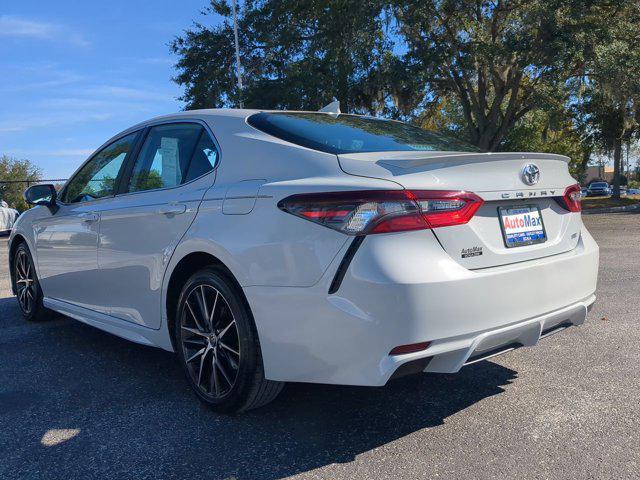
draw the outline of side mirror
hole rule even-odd
[[[24,193],[24,198],[27,203],[31,205],[42,205],[48,207],[54,214],[57,210],[57,193],[53,185],[49,184],[41,184],[37,185],[34,185],[28,188]]]

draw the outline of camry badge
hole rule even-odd
[[[534,164],[527,164],[522,171],[522,181],[528,185],[533,185],[537,184],[540,178],[540,171],[538,167]]]

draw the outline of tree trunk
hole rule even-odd
[[[617,138],[614,141],[614,166],[613,189],[613,198],[620,199],[620,185],[621,177],[620,179],[622,156],[622,143],[621,139]]]
[[[589,162],[591,157],[591,153],[592,153],[590,148],[584,148],[581,160],[579,164],[577,173],[579,182],[582,184],[584,183]]]

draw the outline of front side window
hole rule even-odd
[[[215,165],[217,158],[217,149],[202,126],[195,124],[182,123],[156,126],[150,129],[133,168],[129,185],[129,192],[142,191],[173,187],[195,178],[211,170]]]
[[[252,126],[268,134],[295,144],[324,152],[335,154],[392,151],[450,151],[479,152],[477,148],[464,142],[402,122],[355,115],[306,112],[262,112],[250,116],[247,121]]]
[[[117,140],[101,150],[71,179],[66,188],[63,198],[63,202],[74,203],[97,199],[114,195],[117,178],[128,152],[132,149],[138,133],[136,132]]]

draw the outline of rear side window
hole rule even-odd
[[[250,125],[268,134],[289,142],[313,149],[334,154],[393,151],[453,151],[476,152],[481,151],[470,144],[413,126],[402,122],[353,115],[304,112],[281,112],[271,113],[263,112],[250,116],[247,121]]]
[[[194,151],[185,181],[189,181],[199,177],[215,168],[218,161],[218,151],[214,143],[206,131],[203,131]]]
[[[198,124],[182,123],[155,126],[150,128],[132,171],[129,184],[129,192],[143,191],[173,187],[200,176],[214,168],[218,153],[216,147],[203,127]]]

